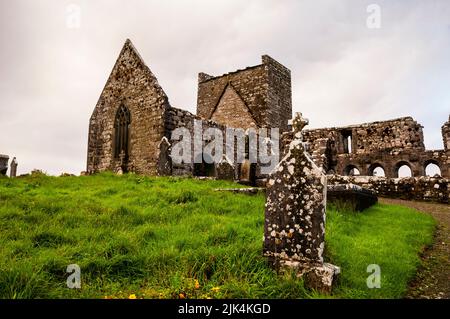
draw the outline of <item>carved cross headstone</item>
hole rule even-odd
[[[292,126],[297,138],[301,139],[301,132],[305,126],[309,124],[309,120],[303,117],[301,112],[296,112],[294,118],[292,122]],[[299,134],[298,136],[296,135]]]
[[[326,178],[321,169],[316,166],[305,149],[301,132],[308,122],[300,113],[296,113],[293,123],[294,137],[285,156],[275,168],[268,178],[267,189],[267,197],[265,214],[264,255],[268,257],[270,265],[279,270],[288,268],[294,269],[299,277],[303,276],[307,285],[313,288],[326,292],[331,290],[331,284],[334,277],[338,272],[338,268],[332,265],[323,263],[323,255],[325,239]]]

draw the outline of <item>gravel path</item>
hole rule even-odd
[[[432,246],[425,251],[422,256],[423,264],[419,270],[415,278],[411,283],[406,298],[435,299],[442,299],[440,298],[450,299],[450,205],[425,202],[410,201],[394,199],[380,198],[379,200],[381,203],[401,205],[416,209],[431,215],[439,222],[437,230],[435,234],[435,240]]]

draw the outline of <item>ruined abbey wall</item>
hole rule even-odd
[[[166,95],[158,83],[155,77],[143,61],[129,40],[127,40],[116,62],[90,119],[87,164],[87,171],[91,173],[106,170],[114,170],[119,164],[119,159],[114,156],[114,132],[116,113],[121,105],[126,106],[130,112],[131,120],[129,142],[129,158],[126,164],[127,170],[139,173],[153,175],[157,173],[157,164],[159,156],[158,145],[165,132],[164,125],[165,118],[164,114],[170,106]]]
[[[266,55],[262,57],[262,64],[215,77],[200,73],[199,78],[197,115],[181,109],[171,107],[165,93],[130,41],[128,39],[123,47],[90,119],[88,147],[87,172],[91,173],[108,170],[120,172],[133,172],[150,175],[179,175],[216,176],[216,165],[209,164],[205,158],[194,158],[194,121],[200,121],[203,132],[212,127],[217,128],[226,136],[226,127],[246,128],[276,127],[286,131],[292,112],[290,71],[275,60]],[[173,130],[181,127],[187,129],[191,137],[191,160],[179,164],[173,162],[169,152],[176,141],[171,139]],[[254,180],[261,177],[259,164],[235,163],[232,168],[235,173],[231,178]],[[227,154],[228,158],[223,158],[221,167],[225,167],[228,172],[232,169],[226,166],[236,158],[236,154]],[[203,139],[201,143],[203,147],[211,141]],[[125,109],[125,116],[121,116],[121,109]],[[224,153],[226,148],[224,139]]]
[[[226,127],[213,121],[207,120],[203,120],[199,117],[185,110],[171,107],[167,110],[165,123],[166,135],[171,146],[180,141],[179,140],[172,139],[172,132],[177,128],[184,128],[188,130],[191,138],[190,141],[191,157],[192,161],[185,163],[172,163],[172,175],[177,175],[181,176],[186,175],[200,175],[208,176],[208,174],[214,175],[214,169],[216,168],[211,167],[211,171],[205,172],[205,165],[209,164],[204,162],[203,158],[195,159],[195,155],[194,139],[195,135],[194,126],[194,121],[198,121],[199,125],[201,128],[200,134],[204,134],[207,129],[211,128],[215,128],[219,129],[224,137],[226,136]],[[202,149],[211,140],[202,139]],[[223,150],[225,150],[225,139],[223,145]],[[197,168],[202,171],[196,172],[196,167]],[[195,160],[200,163],[194,164]]]
[[[130,172],[151,175],[186,175],[218,177],[264,186],[266,174],[262,174],[263,163],[250,164],[248,159],[243,163],[236,163],[236,145],[233,153],[222,157],[219,163],[210,163],[203,157],[195,159],[194,139],[196,135],[194,121],[201,124],[201,135],[209,128],[219,128],[224,138],[228,127],[243,128],[279,128],[282,135],[280,143],[280,159],[293,138],[288,122],[292,115],[291,82],[290,71],[278,62],[266,55],[262,57],[262,64],[215,77],[203,73],[199,73],[197,115],[181,109],[171,107],[167,97],[157,80],[128,39],[121,51],[90,119],[87,164],[88,173],[108,170]],[[444,201],[448,198],[448,179],[450,175],[450,119],[442,127],[444,150],[426,150],[424,146],[422,126],[409,116],[393,120],[330,128],[303,130],[304,147],[318,167],[325,173],[335,176],[334,181],[360,175],[354,183],[373,189],[380,195],[407,196]],[[191,156],[185,163],[176,164],[171,157],[171,149],[178,140],[172,140],[172,134],[176,128],[185,128],[190,134]],[[431,163],[436,164],[440,169],[442,177],[436,181],[431,177],[425,178],[425,167]],[[397,179],[399,169],[404,164],[411,169],[413,179]],[[383,168],[385,178],[372,177],[377,168]],[[202,148],[212,140],[202,138],[201,142]],[[222,150],[226,153],[225,137]],[[250,145],[247,140],[247,157]],[[120,112],[126,108],[125,116]]]
[[[350,176],[328,175],[328,185],[348,184],[349,183],[361,186],[361,187],[372,190],[379,196],[391,198],[398,198],[408,200],[412,200],[431,201],[445,203],[449,203],[450,181],[448,178],[434,177],[427,177],[393,178],[366,176]]]
[[[398,178],[398,171],[401,166],[405,165],[410,168],[413,176],[425,176],[425,169],[428,164],[435,164],[440,168],[442,177],[450,177],[449,164],[449,155],[448,150],[425,150],[423,139],[422,126],[410,117],[406,117],[393,120],[368,123],[343,127],[306,130],[304,132],[304,139],[309,145],[310,153],[317,153],[316,157],[322,158],[323,163],[319,163],[327,173],[342,175],[352,175],[355,169],[361,175],[372,176],[376,167],[381,167],[388,178]],[[323,139],[329,139],[329,149],[325,147],[320,147],[316,144]],[[443,125],[443,132],[444,141],[448,140],[447,134],[449,126]],[[285,139],[290,140],[290,134],[285,134]]]
[[[450,115],[449,118],[447,122],[445,122],[441,129],[442,133],[444,149],[446,151],[450,151]]]

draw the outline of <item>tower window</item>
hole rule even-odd
[[[343,152],[347,154],[353,153],[352,152],[352,132],[350,131],[346,131],[342,133],[343,141]]]

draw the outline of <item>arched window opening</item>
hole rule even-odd
[[[412,177],[412,172],[410,167],[406,164],[403,164],[399,167],[398,172],[398,177],[402,178],[405,177]]]
[[[344,175],[349,176],[358,176],[360,175],[360,171],[357,167],[353,165],[348,165],[344,171]]]
[[[128,108],[123,105],[117,110],[114,127],[115,131],[114,157],[114,158],[123,161],[127,161],[129,156],[129,145],[130,131],[131,117]]]
[[[385,171],[382,165],[378,163],[377,163],[370,165],[368,172],[370,176],[386,177],[385,176]]]
[[[343,152],[347,154],[353,153],[352,152],[352,131],[344,131],[343,133],[342,131],[343,145]]]
[[[352,138],[350,134],[348,137],[347,135],[347,153],[352,153]]]
[[[380,166],[376,167],[373,171],[373,176],[381,177],[385,177],[385,173],[384,169]]]
[[[426,177],[427,176],[432,176],[430,177],[438,176],[442,176],[440,168],[436,163],[430,162],[426,165],[425,170]]]

